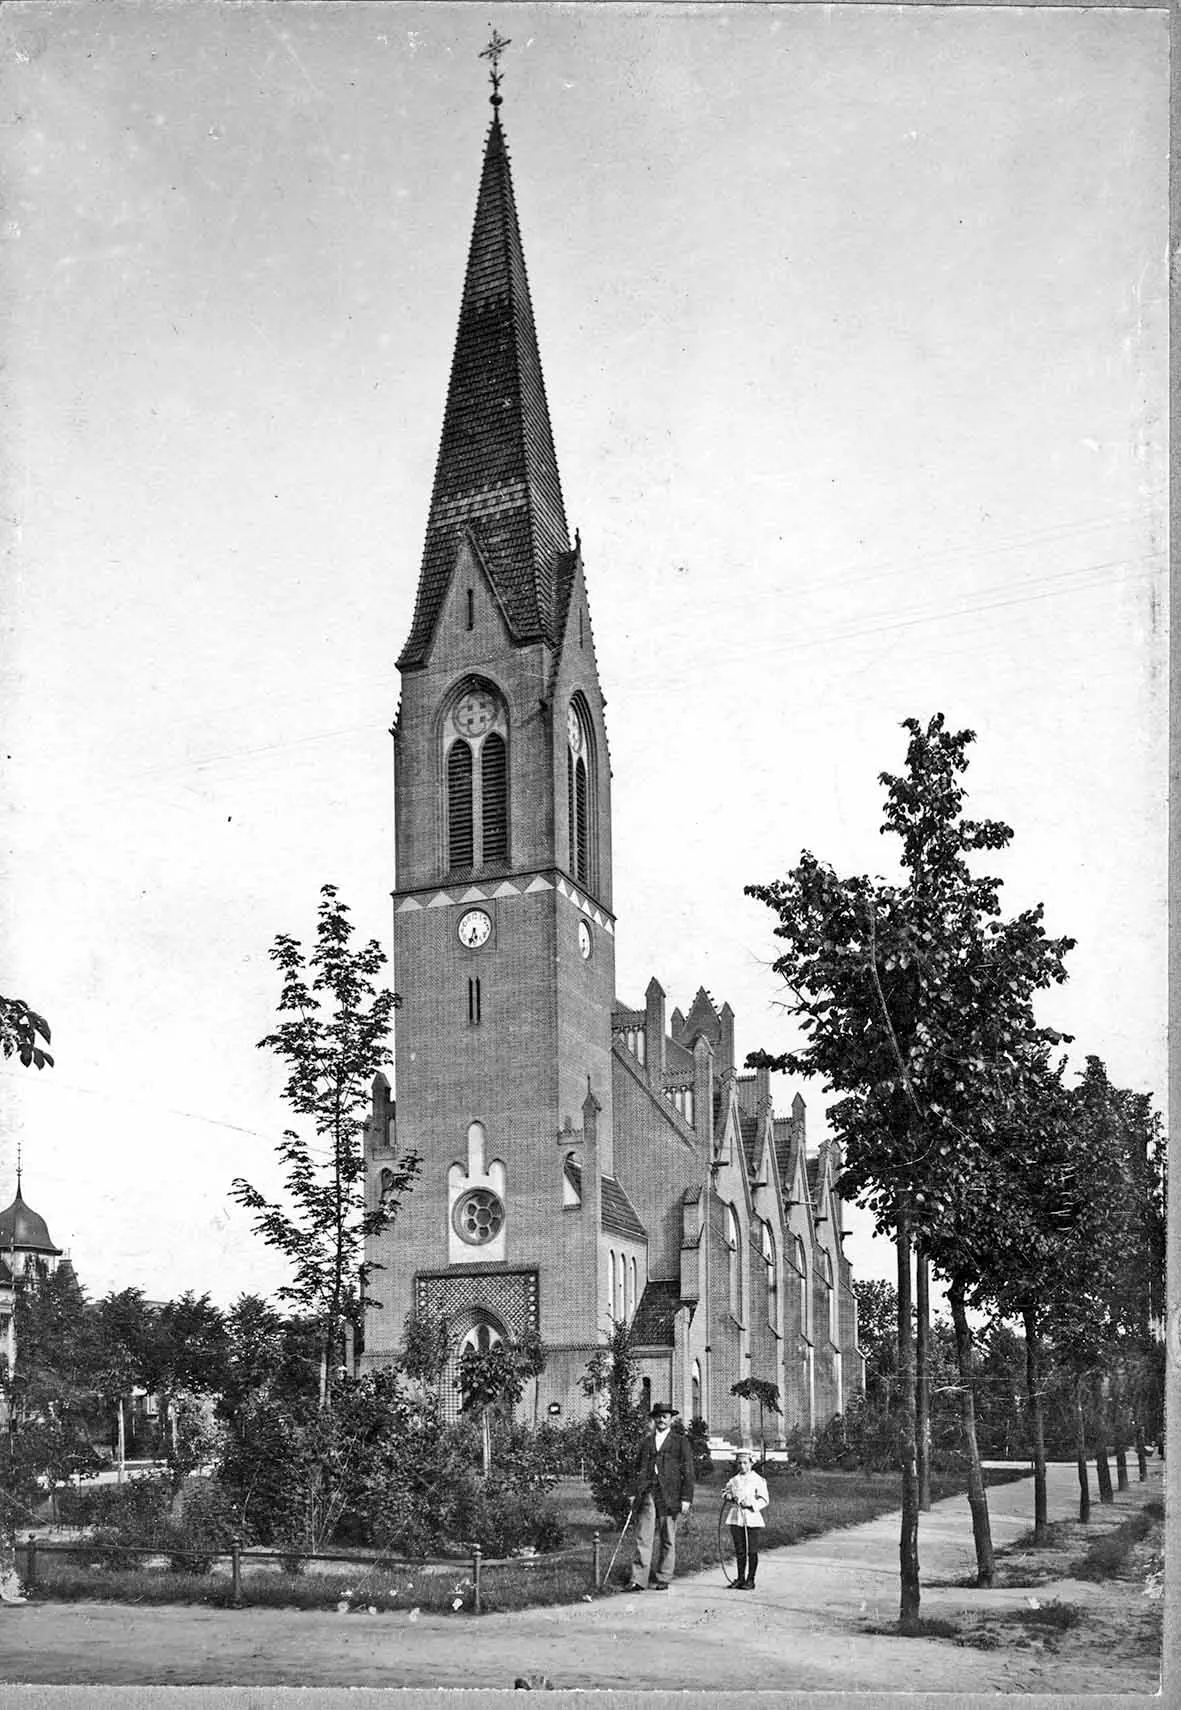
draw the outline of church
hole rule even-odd
[[[653,976],[638,1005],[616,995],[610,755],[580,537],[567,526],[500,107],[495,55],[492,103],[414,612],[398,664],[402,687],[395,722],[394,982],[401,996],[394,1046],[396,1105],[385,1076],[377,1076],[365,1150],[370,1194],[388,1193],[398,1152],[416,1152],[421,1170],[390,1228],[367,1246],[375,1306],[366,1313],[362,1367],[380,1367],[398,1350],[408,1315],[446,1321],[456,1366],[462,1351],[537,1332],[547,1353],[529,1408],[549,1420],[578,1418],[589,1406],[579,1381],[616,1321],[627,1324],[646,1396],[706,1422],[715,1441],[751,1441],[758,1433],[758,1405],[731,1392],[745,1378],[775,1385],[783,1412],[766,1416],[767,1441],[817,1429],[863,1391],[863,1375],[834,1144],[808,1149],[803,1098],[776,1114],[767,1072],[741,1073],[734,1012],[702,988],[680,1009]]]

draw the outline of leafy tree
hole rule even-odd
[[[757,1401],[759,1408],[760,1440],[760,1459],[763,1464],[766,1458],[765,1437],[765,1415],[768,1411],[781,1416],[780,1398],[778,1386],[768,1380],[753,1378],[744,1378],[731,1386],[731,1394],[741,1399]]]
[[[93,1444],[101,1416],[94,1381],[94,1336],[82,1289],[71,1266],[63,1265],[51,1273],[44,1265],[32,1265],[17,1283],[14,1305],[17,1358],[3,1385],[9,1409],[10,1494],[27,1504],[39,1487],[47,1488],[53,1506],[57,1490],[74,1472],[94,1470],[99,1462]]]
[[[628,1325],[616,1321],[604,1346],[593,1354],[579,1383],[585,1396],[595,1402],[595,1410],[586,1422],[585,1455],[588,1481],[599,1510],[622,1527],[631,1511],[634,1468],[647,1424],[640,1397],[636,1365]]]
[[[233,1303],[225,1316],[226,1353],[224,1370],[219,1388],[218,1413],[227,1420],[233,1420],[249,1400],[267,1393],[273,1384],[282,1362],[284,1343],[284,1320],[277,1310],[260,1296],[244,1292]]]
[[[228,1345],[224,1316],[205,1293],[198,1297],[190,1290],[161,1307],[155,1316],[154,1331],[148,1348],[147,1388],[160,1394],[165,1450],[177,1489],[187,1470],[187,1455],[181,1450],[178,1397],[183,1393],[215,1395],[221,1388],[226,1369]]]
[[[452,1338],[446,1317],[416,1314],[412,1312],[405,1318],[402,1347],[397,1364],[403,1373],[441,1401],[443,1378],[452,1354]]]
[[[483,1476],[487,1479],[491,1470],[491,1411],[499,1407],[511,1412],[518,1402],[528,1379],[537,1377],[545,1368],[546,1350],[537,1334],[532,1331],[515,1342],[497,1342],[486,1350],[466,1349],[461,1359],[457,1383],[461,1391],[463,1411],[473,1413],[480,1421]]]
[[[388,1036],[398,995],[374,985],[387,959],[376,941],[355,948],[349,912],[330,884],[322,887],[315,946],[307,957],[297,940],[280,934],[269,953],[283,977],[279,1026],[259,1043],[286,1063],[285,1102],[313,1129],[317,1146],[288,1129],[276,1150],[285,1167],[285,1187],[292,1210],[271,1202],[241,1177],[234,1180],[231,1197],[254,1214],[254,1230],[291,1262],[294,1280],[277,1292],[314,1318],[320,1326],[320,1403],[329,1407],[343,1350],[345,1327],[357,1323],[369,1300],[367,1285],[371,1267],[364,1259],[365,1241],[388,1227],[417,1172],[417,1157],[406,1153],[395,1164],[391,1187],[373,1207],[366,1204],[363,1134],[373,1073],[389,1059]]]
[[[53,1066],[55,1060],[46,1048],[52,1042],[48,1023],[23,1000],[0,997],[0,1050],[5,1058],[16,1055],[24,1066],[34,1066],[39,1070],[46,1066]]]
[[[1031,993],[1065,977],[1062,959],[1071,941],[1046,939],[1040,906],[1004,923],[999,920],[999,880],[973,874],[971,857],[1007,846],[1013,831],[998,821],[965,818],[963,778],[973,731],[950,732],[940,714],[925,725],[909,718],[905,773],[879,775],[886,792],[882,830],[899,839],[903,883],[838,875],[806,850],[786,879],[745,888],[774,911],[781,952],[773,966],[791,993],[787,1007],[799,1022],[806,1044],[779,1057],[754,1052],[747,1064],[822,1077],[840,1096],[828,1115],[845,1159],[839,1188],[871,1211],[878,1231],[894,1236],[898,1255],[899,1454],[902,1478],[901,1624],[911,1630],[919,1618],[918,1516],[919,1502],[912,1261],[916,1239],[930,1253],[952,1191],[977,1180],[976,1164],[1004,1106],[1008,1083],[1029,1037]],[[979,1557],[988,1554],[983,1486],[977,1472],[969,1488]]]
[[[141,1290],[132,1288],[108,1294],[93,1307],[96,1349],[95,1382],[100,1394],[116,1412],[115,1438],[118,1470],[121,1482],[126,1456],[126,1431],[125,1402],[137,1385],[146,1386],[155,1362],[156,1310],[148,1304]]]
[[[887,1281],[875,1279],[853,1279],[853,1288],[857,1303],[858,1345],[865,1358],[865,1396],[868,1404],[881,1412],[888,1413],[896,1396],[898,1339],[897,1288]]]

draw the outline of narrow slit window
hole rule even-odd
[[[468,977],[468,1018],[469,1024],[475,1026],[481,1024],[481,986],[479,977]]]
[[[466,592],[466,626],[469,631],[474,629],[474,595],[473,590],[469,588]]]

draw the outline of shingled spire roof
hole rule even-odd
[[[542,375],[508,157],[498,111],[494,113],[486,144],[413,623],[398,666],[404,669],[423,665],[462,534],[472,536],[515,640],[557,642],[556,588],[559,555],[569,553],[569,539]]]

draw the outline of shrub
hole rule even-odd
[[[128,1568],[136,1566],[145,1551],[161,1548],[169,1528],[171,1501],[170,1481],[165,1477],[136,1478],[121,1486],[109,1486],[83,1493],[91,1500],[88,1506],[93,1516],[92,1551],[86,1551],[86,1559],[111,1567]]]
[[[192,1476],[182,1486],[176,1512],[164,1532],[163,1540],[171,1572],[203,1575],[209,1572],[216,1557],[228,1550],[238,1529],[238,1516],[231,1496],[214,1480]]]
[[[565,1535],[564,1521],[558,1511],[537,1492],[523,1492],[513,1483],[499,1481],[494,1473],[476,1495],[470,1515],[471,1542],[478,1544],[484,1554],[490,1557],[505,1557],[528,1547],[541,1551],[550,1551],[560,1547]]]

